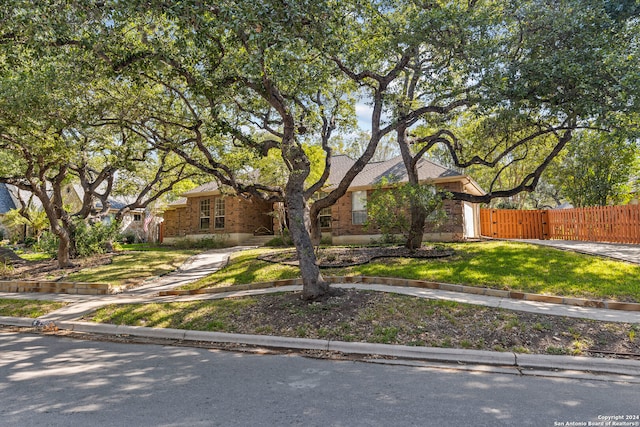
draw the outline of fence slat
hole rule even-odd
[[[526,211],[495,209],[481,209],[481,234],[488,237],[501,238],[546,239],[593,241],[621,243],[640,244],[640,205],[627,205],[623,206],[613,206],[580,208],[560,210],[534,210]]]

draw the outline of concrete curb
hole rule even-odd
[[[394,357],[407,360],[453,364],[458,365],[462,364],[518,368],[522,374],[527,374],[522,370],[529,370],[537,372],[541,375],[548,371],[569,371],[588,374],[615,375],[620,380],[631,380],[638,381],[640,377],[640,361],[566,356],[536,355],[484,351],[426,347],[419,347],[395,345],[310,339],[302,339],[285,337],[235,334],[227,333],[155,328],[102,324],[74,321],[56,322],[58,328],[70,331],[111,335],[127,335],[139,337],[188,341],[201,341],[240,344],[282,349],[333,351],[348,354]],[[0,324],[10,326],[31,327],[34,319],[8,317],[0,316]]]

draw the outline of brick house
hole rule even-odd
[[[382,236],[364,228],[363,224],[366,219],[366,201],[374,189],[385,179],[395,182],[404,183],[408,181],[405,166],[400,156],[386,161],[370,163],[353,181],[347,193],[326,212],[326,216],[321,219],[323,234],[330,235],[334,244],[351,244],[368,243],[373,239],[378,239]],[[447,220],[436,229],[427,225],[424,237],[425,241],[460,241],[472,238],[478,238],[480,233],[480,216],[479,205],[455,200],[446,200],[443,207],[447,213]],[[418,174],[420,182],[430,183],[443,190],[461,192],[477,195],[485,194],[479,185],[469,177],[425,159],[421,159],[418,164]],[[332,163],[333,170],[329,180],[329,189],[338,182],[354,161],[346,156],[336,156]],[[330,225],[328,220],[330,214]]]
[[[252,240],[255,235],[273,235],[274,228],[273,204],[253,198],[246,198],[227,195],[221,190],[216,182],[211,182],[184,193],[182,198],[168,205],[163,214],[164,220],[162,224],[162,242],[171,243],[180,238],[200,239],[219,236],[231,244],[242,244]]]
[[[274,221],[274,205],[251,198],[247,199],[225,194],[214,181],[184,193],[182,198],[169,205],[164,212],[163,242],[170,243],[183,238],[200,239],[218,235],[232,244],[256,243],[255,235],[273,234],[278,228],[278,221]],[[366,220],[366,200],[373,190],[386,178],[398,182],[407,182],[407,175],[401,158],[397,157],[387,161],[370,163],[353,181],[348,191],[335,205],[321,212],[320,221],[323,236],[331,238],[333,244],[363,244],[382,237],[374,231],[365,229],[363,224]],[[437,228],[426,228],[425,241],[458,241],[479,237],[480,229],[479,205],[455,200],[446,200],[444,207],[448,215],[446,222]],[[430,183],[445,190],[480,195],[485,193],[474,180],[467,176],[422,158],[418,165],[420,182]],[[340,154],[332,159],[332,167],[325,191],[329,191],[337,184],[354,162],[351,158]]]

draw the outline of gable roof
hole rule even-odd
[[[354,179],[349,187],[351,189],[359,189],[370,188],[382,183],[385,179],[391,182],[397,182],[404,183],[408,182],[408,175],[401,156],[398,156],[385,161],[369,163]],[[472,192],[481,195],[485,193],[478,184],[468,176],[429,160],[422,158],[417,165],[419,181],[424,182],[440,183],[458,181],[463,181],[467,184],[471,184],[471,188]],[[332,169],[327,183],[329,189],[337,186],[348,170],[356,161],[344,155],[340,155],[332,158]]]
[[[381,183],[386,179],[392,182],[408,183],[408,176],[401,155],[388,160],[377,162],[370,162],[354,179],[349,187],[350,190],[367,189],[375,186]],[[481,195],[486,194],[477,183],[470,177],[426,159],[422,158],[418,163],[418,173],[419,181],[437,183],[463,181],[465,185],[469,184],[471,193]],[[355,160],[346,155],[336,155],[331,158],[331,168],[325,191],[335,188],[353,165]],[[186,205],[186,198],[200,196],[217,195],[220,191],[220,185],[214,180],[186,192],[180,195],[184,198],[171,203],[168,208],[174,208]]]
[[[182,194],[181,196],[188,197],[198,195],[196,196],[205,195],[216,193],[220,191],[220,186],[217,181],[213,181],[206,183],[199,186]]]
[[[13,185],[9,184],[0,183],[0,214],[3,214],[12,209],[18,209],[23,207],[23,205],[27,205],[32,208],[38,209],[42,209],[42,204],[39,198],[35,197],[32,192],[21,189]]]
[[[373,186],[379,184],[385,179],[396,182],[408,182],[408,177],[402,157],[398,156],[385,161],[369,163],[353,180],[350,187],[360,187]],[[457,178],[463,178],[464,175],[433,162],[425,159],[420,159],[418,163],[418,173],[420,181]],[[332,173],[335,164],[336,168],[335,173],[331,174],[327,184],[330,186],[336,186],[356,160],[354,160],[342,155],[332,159]]]
[[[187,205],[187,199],[186,197],[182,197],[168,204],[164,209],[165,211],[170,210],[172,210],[181,207],[186,207]]]

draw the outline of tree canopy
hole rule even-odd
[[[317,267],[312,245],[319,238],[318,213],[344,195],[353,179],[373,157],[381,139],[396,138],[409,172],[421,157],[436,149],[454,166],[488,174],[486,196],[452,193],[459,200],[483,202],[534,190],[545,170],[564,149],[579,129],[608,129],[620,123],[620,118],[637,111],[639,90],[637,1],[582,0],[540,1],[420,1],[410,0],[273,2],[241,0],[210,3],[193,0],[169,2],[151,0],[103,1],[76,0],[57,7],[15,0],[4,3],[0,20],[4,23],[0,43],[52,54],[58,59],[38,62],[46,69],[78,70],[72,78],[98,76],[112,89],[73,93],[66,88],[53,111],[69,112],[82,96],[100,94],[99,110],[81,108],[82,123],[106,126],[128,136],[119,139],[125,149],[139,142],[151,150],[182,161],[211,176],[237,194],[286,203],[293,240],[299,256],[306,298],[316,298],[329,290]],[[356,100],[369,104],[369,129],[356,162],[336,187],[327,188],[333,151],[356,132]],[[38,141],[36,150],[70,143],[54,135]],[[4,49],[4,62],[24,61],[10,49]],[[10,87],[10,67],[4,67],[6,87]],[[264,180],[255,172],[262,168]]]

